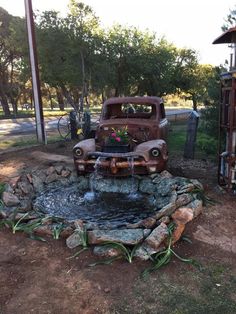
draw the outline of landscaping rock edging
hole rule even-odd
[[[161,173],[144,176],[135,176],[131,178],[104,178],[98,175],[92,174],[78,177],[73,167],[69,167],[62,163],[56,163],[45,169],[36,169],[12,179],[9,184],[6,184],[5,190],[2,195],[2,200],[4,205],[0,210],[0,216],[4,219],[22,219],[22,222],[30,224],[33,220],[41,219],[42,224],[34,229],[34,233],[42,235],[54,235],[56,229],[61,228],[60,236],[67,237],[66,243],[69,248],[74,248],[83,244],[81,238],[81,234],[86,232],[87,239],[89,245],[95,245],[99,247],[104,243],[109,242],[118,242],[130,246],[139,245],[134,255],[146,261],[153,254],[163,249],[168,235],[168,224],[173,221],[176,227],[172,236],[172,243],[178,241],[185,229],[186,224],[194,219],[201,213],[203,208],[201,199],[198,198],[198,191],[204,189],[199,181],[188,179],[181,177],[173,177],[167,170]],[[131,193],[140,192],[145,193],[148,197],[149,201],[156,207],[152,215],[134,224],[127,224],[123,229],[107,230],[102,230],[92,226],[89,222],[77,221],[66,221],[62,218],[48,217],[42,220],[43,214],[33,208],[32,201],[38,194],[47,189],[55,187],[62,188],[71,184],[76,184],[79,191],[87,191],[90,187],[99,192]],[[100,249],[101,254],[109,255],[104,249]],[[96,254],[99,254],[99,249],[95,249]],[[111,254],[116,254],[110,248]]]

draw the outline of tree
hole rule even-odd
[[[17,102],[20,96],[21,92],[24,87],[24,83],[22,83],[21,71],[24,65],[23,59],[25,56],[24,52],[25,52],[27,44],[25,33],[25,25],[24,20],[18,17],[11,16],[8,12],[1,8],[0,9],[0,21],[1,25],[0,48],[0,98],[3,109],[5,116],[10,116],[9,100],[12,104],[15,115],[17,112]]]
[[[226,18],[225,19],[224,18],[225,22],[222,26],[221,28],[223,32],[224,31],[225,31],[232,27],[236,26],[236,8],[234,9],[230,9],[230,11]]]

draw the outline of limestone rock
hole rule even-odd
[[[21,200],[19,208],[19,210],[25,212],[29,212],[32,208],[32,202],[31,198],[27,198],[22,200]]]
[[[195,200],[191,202],[191,203],[187,205],[188,207],[192,208],[193,212],[194,219],[196,217],[202,212],[203,208],[203,204],[202,200],[196,199]]]
[[[60,236],[62,238],[67,238],[73,234],[74,230],[71,226],[68,226],[66,227],[61,231]]]
[[[169,224],[170,222],[170,217],[168,216],[163,216],[162,219],[161,217],[159,221],[165,223],[165,224]]]
[[[15,195],[9,192],[4,191],[2,195],[2,199],[5,205],[9,207],[18,206],[16,205],[20,204],[20,202],[19,198]]]
[[[45,182],[47,184],[49,184],[58,180],[58,176],[56,172],[54,172],[50,174],[46,177]]]
[[[173,220],[178,222],[179,223],[184,224],[184,225],[193,219],[194,215],[193,214],[193,210],[191,208],[185,207],[179,207],[171,216]]]
[[[136,251],[134,256],[138,257],[143,260],[148,260],[152,254],[159,252],[163,247],[163,241],[167,238],[168,234],[168,230],[167,226],[163,223],[162,222],[159,226],[154,229],[151,233],[144,241],[141,245]]]
[[[161,172],[160,175],[161,177],[166,178],[173,178],[173,175],[169,172],[166,170],[165,170]]]
[[[95,178],[91,176],[90,179],[90,185],[97,191],[101,192],[120,193],[128,194],[137,192],[138,188],[138,179],[134,178],[124,178],[126,179],[120,178],[107,178],[95,177]]]
[[[154,194],[156,190],[156,186],[152,181],[150,178],[146,178],[142,180],[141,180],[139,184],[139,190],[143,193]]]
[[[51,236],[52,234],[51,225],[42,225],[34,229],[34,233],[38,234],[36,235],[45,236]]]
[[[160,245],[163,241],[168,235],[168,229],[166,224],[162,223],[160,225],[153,230],[149,236],[145,239],[144,243],[150,247],[155,250],[157,250]]]
[[[82,243],[81,233],[82,232],[80,232],[76,230],[76,231],[69,236],[66,240],[66,245],[71,249],[72,249],[78,246],[82,245],[83,241]]]
[[[94,255],[98,255],[97,256],[106,258],[111,257],[115,257],[121,255],[121,251],[118,249],[110,247],[105,245],[100,245],[102,246],[95,246],[93,251]]]
[[[185,193],[180,195],[179,195],[176,201],[176,208],[187,205],[189,203],[192,201],[193,201],[193,196],[190,194]]]
[[[177,208],[176,203],[170,203],[164,207],[153,216],[154,218],[158,219],[164,216],[168,216],[172,214],[175,210]]]
[[[71,172],[72,171],[70,171],[66,169],[67,170],[62,170],[61,172],[61,176],[65,178],[68,178],[70,176]]]
[[[10,183],[10,184],[12,188],[16,188],[18,183],[20,179],[20,176],[19,176],[12,178],[9,183]]]
[[[153,228],[156,223],[156,219],[151,217],[149,217],[145,219],[140,222],[139,225],[140,226],[150,229],[151,228]]]
[[[46,171],[46,175],[49,176],[56,172],[56,170],[54,166],[50,166]]]
[[[173,244],[179,240],[182,235],[183,231],[184,233],[185,228],[185,224],[184,224],[180,222],[176,222],[176,226],[174,232],[173,230],[172,239],[172,244]]]
[[[27,181],[22,181],[18,182],[18,188],[22,191],[23,195],[28,195],[33,194],[33,186],[29,183],[28,179]]]
[[[83,191],[89,189],[89,179],[83,176],[79,176],[78,179],[77,187],[79,191]]]
[[[122,243],[128,245],[135,245],[139,243],[143,240],[144,236],[144,231],[141,229],[125,229],[117,230],[119,229],[115,230],[97,230],[89,231],[88,234],[88,240],[89,244],[100,244],[106,242],[117,242]]]
[[[42,178],[42,177],[35,174],[32,174],[32,183],[34,188],[36,192],[41,192],[44,188],[44,183],[43,183],[45,179],[46,178]]]
[[[64,168],[64,166],[62,165],[57,165],[56,164],[55,169],[58,175],[60,175],[62,171]]]

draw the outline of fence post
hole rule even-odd
[[[184,158],[194,159],[195,146],[197,133],[198,124],[199,118],[199,114],[195,111],[193,110],[190,115],[188,121],[187,129],[186,140],[184,150]]]
[[[75,111],[71,111],[70,114],[70,123],[71,133],[71,137],[72,141],[74,139],[78,139],[77,130],[77,124],[76,113]]]

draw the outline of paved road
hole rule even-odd
[[[15,135],[19,134],[32,133],[36,130],[36,126],[35,119],[33,118],[21,118],[17,119],[12,119],[0,120],[0,136],[3,135]],[[57,128],[58,118],[56,117],[48,117],[44,119],[45,123],[45,129],[48,131],[52,131],[56,129]],[[189,109],[183,109],[179,110],[175,109],[173,110],[167,109],[166,111],[166,115],[170,117],[170,116],[174,116],[183,115],[190,113],[192,111]],[[96,120],[96,119],[97,118],[91,120],[97,121]]]

